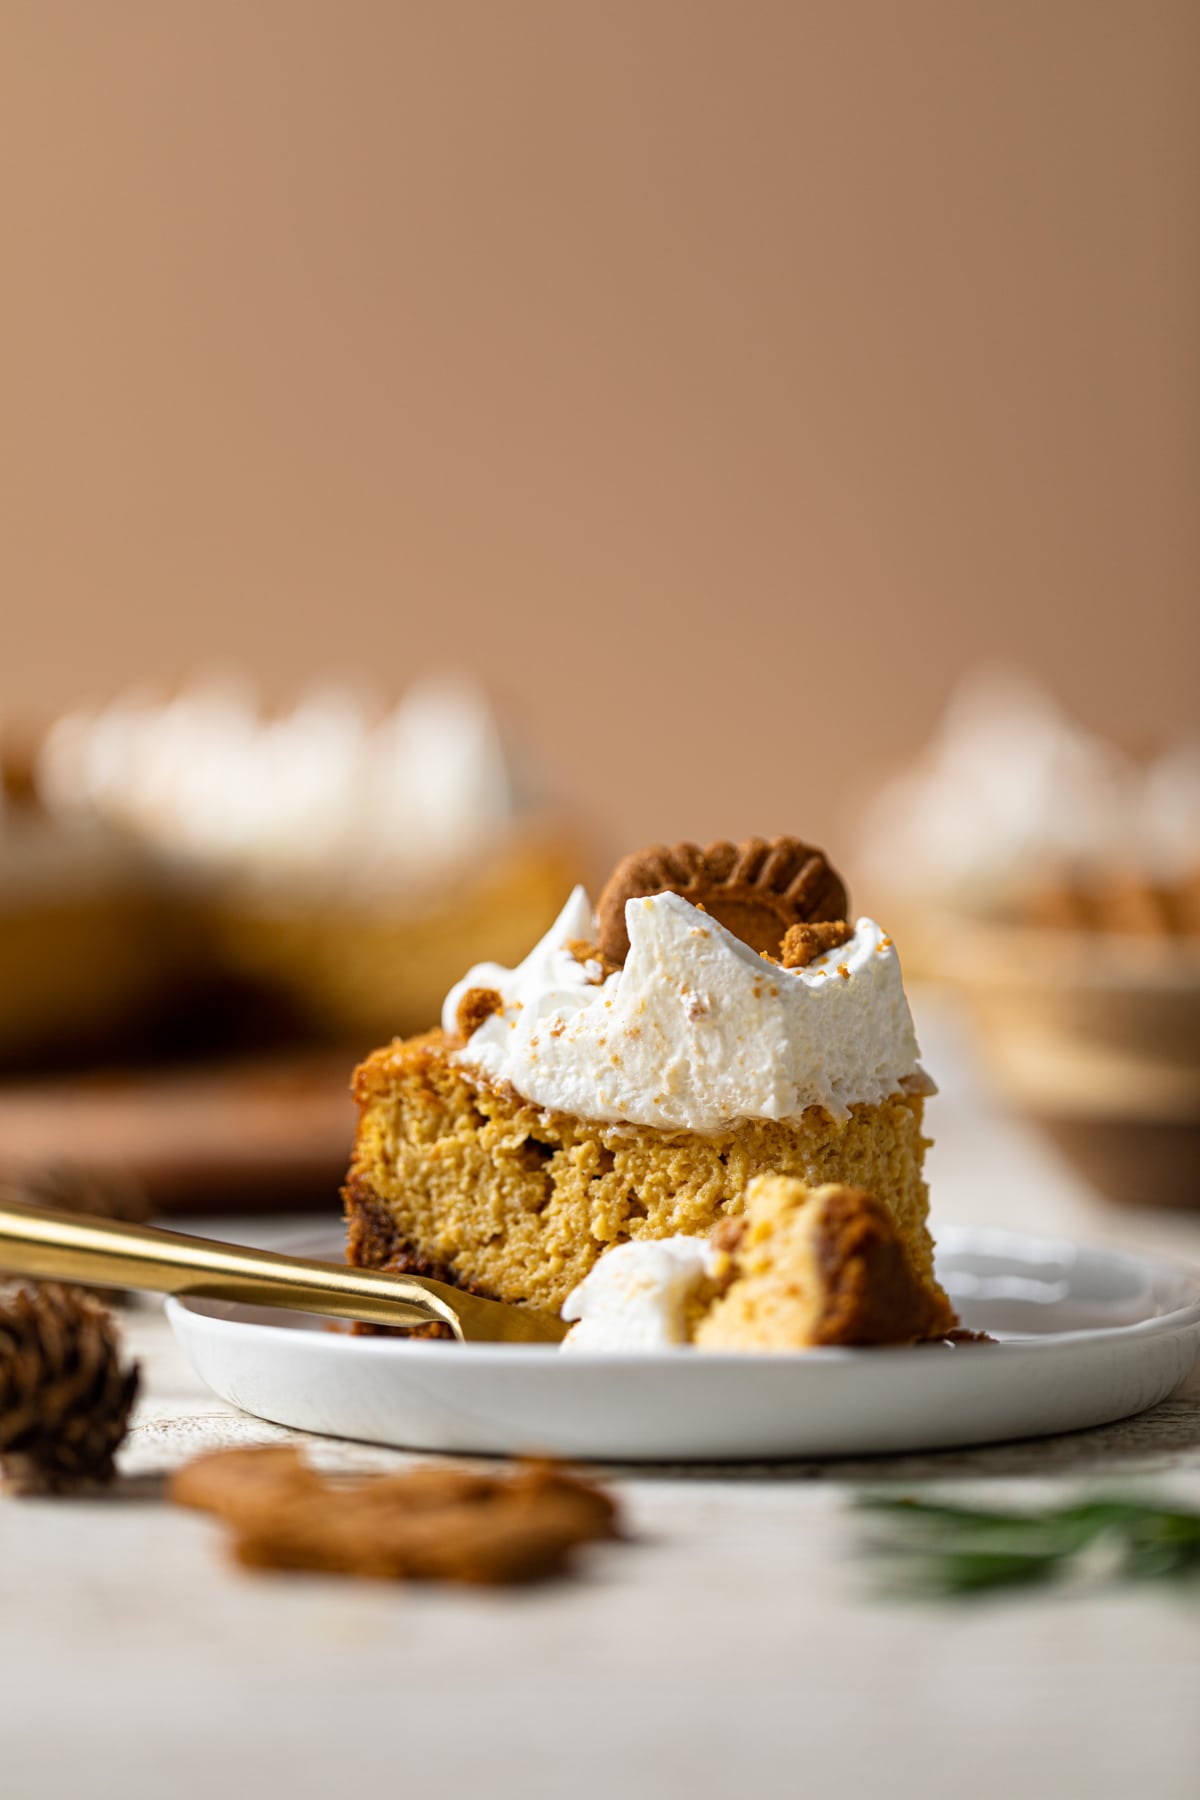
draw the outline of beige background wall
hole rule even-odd
[[[369,677],[386,693],[421,671],[461,661],[483,674],[602,825],[623,839],[751,828],[813,830],[834,842],[852,780],[922,736],[960,668],[985,653],[1031,662],[1090,721],[1144,742],[1185,725],[1196,703],[1200,558],[1200,8],[1190,0],[879,0],[874,4],[543,0],[4,0],[0,8],[0,506],[0,709],[25,716],[200,663],[244,662],[281,695],[314,673]]]

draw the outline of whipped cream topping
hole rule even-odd
[[[688,1343],[687,1308],[703,1281],[716,1273],[718,1258],[706,1238],[679,1235],[660,1240],[642,1239],[618,1245],[603,1254],[583,1281],[574,1288],[563,1304],[561,1318],[574,1324],[561,1345],[563,1350],[650,1350]]]
[[[55,723],[42,747],[36,774],[45,804],[62,817],[91,817],[117,826],[177,864],[272,877],[323,874],[342,882],[350,863],[357,883],[377,872],[399,879],[438,873],[507,823],[516,810],[505,756],[494,719],[483,696],[467,684],[445,678],[415,686],[388,716],[375,720],[357,695],[332,689],[310,693],[289,712],[267,717],[252,688],[236,680],[195,685],[168,701],[130,693],[98,712],[70,714]]]
[[[583,888],[576,888],[551,930],[516,969],[479,964],[449,993],[442,1016],[445,1030],[455,1033],[459,1000],[469,987],[491,988],[500,994],[504,1008],[485,1019],[457,1056],[461,1061],[545,1108],[602,1121],[711,1133],[746,1118],[782,1120],[817,1104],[842,1119],[854,1103],[877,1103],[903,1087],[928,1092],[894,946],[874,920],[859,918],[852,940],[804,968],[788,970],[766,960],[708,915],[672,892],[630,900],[625,908],[631,948],[622,969],[598,982],[599,966],[581,964],[568,946],[595,936],[592,906]]]

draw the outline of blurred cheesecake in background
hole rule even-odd
[[[1095,1186],[1113,1198],[1153,1205],[1200,1205],[1200,742],[1179,744],[1141,761],[1072,722],[1048,695],[1024,678],[989,673],[975,677],[957,693],[935,738],[914,763],[880,788],[867,811],[859,867],[905,936],[909,975],[946,984],[964,998],[976,1023],[982,1052],[1002,1092],[1045,1127]]]
[[[6,742],[0,750],[0,1067],[68,1049],[75,1058],[95,1055],[151,1007],[174,966],[174,935],[151,863],[133,838],[107,822],[93,817],[59,818],[41,802],[30,757]]]
[[[331,690],[311,693],[286,712],[267,713],[250,687],[235,680],[194,686],[166,701],[130,693],[100,710],[63,717],[44,735],[33,774],[45,811],[64,837],[91,835],[131,845],[148,871],[154,899],[187,933],[189,983],[237,981],[258,990],[302,1030],[324,1037],[375,1039],[383,1031],[415,1031],[433,1022],[467,944],[478,957],[513,957],[553,919],[564,886],[580,874],[578,854],[542,796],[516,771],[484,696],[463,682],[446,679],[413,687],[392,711],[379,717],[355,694]]]

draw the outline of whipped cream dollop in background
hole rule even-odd
[[[955,693],[933,738],[911,765],[880,786],[866,812],[857,864],[877,891],[970,906],[1017,898],[1056,875],[1115,866],[1169,883],[1191,874],[1200,859],[1200,738],[1178,744],[1143,764],[1072,720],[1051,696],[1026,676],[986,669],[969,677]]]
[[[672,892],[630,900],[625,909],[631,947],[623,968],[597,983],[598,967],[581,965],[568,945],[595,939],[593,908],[583,888],[576,888],[553,927],[517,968],[478,964],[449,992],[443,1012],[444,1028],[455,1033],[459,1000],[470,987],[493,988],[505,1004],[482,1023],[457,1057],[494,1081],[509,1083],[536,1105],[595,1120],[710,1133],[746,1118],[783,1120],[817,1104],[843,1119],[855,1103],[878,1103],[903,1087],[928,1091],[895,949],[875,921],[861,917],[850,941],[803,968],[788,970],[768,961],[709,916]]]
[[[252,685],[237,679],[202,681],[165,701],[150,694],[128,693],[100,710],[65,715],[48,732],[36,767],[39,791],[50,810],[61,819],[87,818],[116,827],[177,866],[209,868],[250,877],[325,877],[343,884],[350,869],[358,884],[376,875],[402,881],[435,876],[509,825],[519,808],[501,735],[485,697],[467,681],[445,676],[418,683],[386,716],[376,717],[357,694],[332,688],[311,692],[285,713],[268,715]]]
[[[688,1343],[687,1307],[706,1277],[716,1274],[719,1258],[706,1238],[677,1235],[667,1238],[634,1240],[614,1247],[601,1256],[586,1278],[573,1289],[563,1304],[561,1317],[573,1326],[560,1347],[565,1350],[649,1350]]]

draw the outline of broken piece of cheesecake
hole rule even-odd
[[[573,1324],[563,1347],[569,1350],[634,1350],[692,1343],[701,1350],[767,1352],[827,1347],[913,1343],[946,1335],[957,1323],[946,1297],[917,1276],[890,1211],[865,1190],[831,1182],[814,1188],[793,1177],[769,1174],[756,1177],[746,1189],[744,1213],[721,1221],[708,1236],[630,1242],[607,1253],[565,1301],[562,1316]]]

